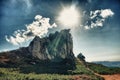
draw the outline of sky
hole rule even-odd
[[[28,46],[30,42],[34,37],[35,36],[40,36],[41,38],[47,36],[51,33],[64,29],[71,29],[71,33],[73,37],[73,49],[75,56],[81,52],[86,58],[87,61],[120,61],[120,21],[119,23],[120,15],[120,1],[118,0],[1,0],[0,3],[0,52],[16,49],[20,47],[24,47]],[[61,15],[61,14],[63,10],[67,11],[69,12],[64,12],[62,16]],[[76,16],[75,20],[72,18]],[[65,16],[70,13],[67,17]]]

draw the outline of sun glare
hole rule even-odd
[[[80,16],[79,13],[75,7],[73,6],[69,7],[71,8],[65,8],[61,11],[59,15],[58,20],[60,23],[61,24],[65,26],[73,27],[78,25],[80,18],[79,20]]]

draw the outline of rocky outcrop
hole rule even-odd
[[[68,32],[71,30],[67,29],[69,30],[63,30],[59,32],[55,32],[55,34],[50,34],[49,37],[41,38],[40,39],[37,35],[30,44],[29,46],[29,50],[30,52],[33,56],[38,58],[42,60],[51,60],[55,62],[58,62],[62,60],[68,58],[66,59],[70,59],[74,58],[73,51],[73,43],[71,34]]]
[[[46,60],[46,61],[55,62],[62,62],[69,65],[69,66],[73,66],[71,67],[75,68],[75,63],[74,59],[75,59],[73,52],[73,42],[72,37],[70,33],[70,29],[66,29],[59,32],[55,32],[54,34],[51,34],[47,37],[41,38],[37,36],[36,36],[30,44],[28,48],[30,53],[35,57],[43,61]]]
[[[45,60],[49,59],[48,56],[47,46],[48,40],[45,36],[45,38],[39,38],[37,35],[30,44],[29,47],[29,52],[35,57],[40,59],[41,60]]]
[[[36,65],[36,58],[37,60],[38,58],[37,63],[41,64],[40,62],[48,61],[47,62],[47,64],[51,64],[50,65],[54,63],[54,66],[59,65],[59,66],[61,65],[65,65],[61,67],[65,68],[64,67],[68,68],[69,67],[71,69],[75,69],[75,58],[73,52],[73,42],[72,37],[70,33],[70,29],[66,29],[59,32],[55,32],[54,34],[51,34],[47,37],[41,38],[37,36],[33,39],[28,47],[24,48],[20,48],[20,49],[4,53],[8,56],[7,57],[3,58],[8,61],[9,60],[13,62],[17,62],[20,63],[20,62],[17,61],[21,61],[22,64],[24,62],[35,63]],[[45,64],[46,66],[46,63]]]

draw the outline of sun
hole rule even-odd
[[[58,20],[60,23],[61,24],[65,26],[71,27],[76,26],[77,26],[80,20],[80,16],[78,10],[73,6],[72,6],[68,8],[63,8],[63,10],[59,13]]]

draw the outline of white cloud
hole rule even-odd
[[[102,27],[103,25],[103,24],[108,17],[112,17],[114,14],[114,12],[110,9],[105,9],[103,10],[104,9],[100,10],[90,11],[90,14],[88,22],[87,21],[85,25],[84,25],[86,30],[87,29],[88,29],[96,27]],[[89,23],[89,24],[88,25],[88,23]]]
[[[101,17],[106,18],[110,16],[113,16],[115,14],[110,10],[112,9],[104,9],[106,10],[101,10],[101,12],[100,16],[103,16]]]
[[[91,28],[87,25],[83,26],[86,28],[84,29],[89,29]]]
[[[18,42],[16,42],[16,39],[12,36],[11,35],[9,39],[7,36],[5,36],[6,40],[11,43],[15,45],[18,45]]]
[[[58,26],[54,23],[51,25],[49,22],[50,19],[49,18],[45,18],[40,15],[36,15],[35,17],[35,21],[34,21],[30,24],[26,25],[26,30],[18,30],[14,32],[13,36],[10,36],[8,39],[8,36],[5,36],[6,40],[11,43],[15,45],[19,45],[24,42],[28,40],[33,38],[35,36],[43,37],[48,33],[48,29],[51,28],[56,27]]]
[[[99,12],[100,14],[100,10],[95,10],[97,11],[90,11],[90,17],[91,19],[95,18],[98,14]]]

